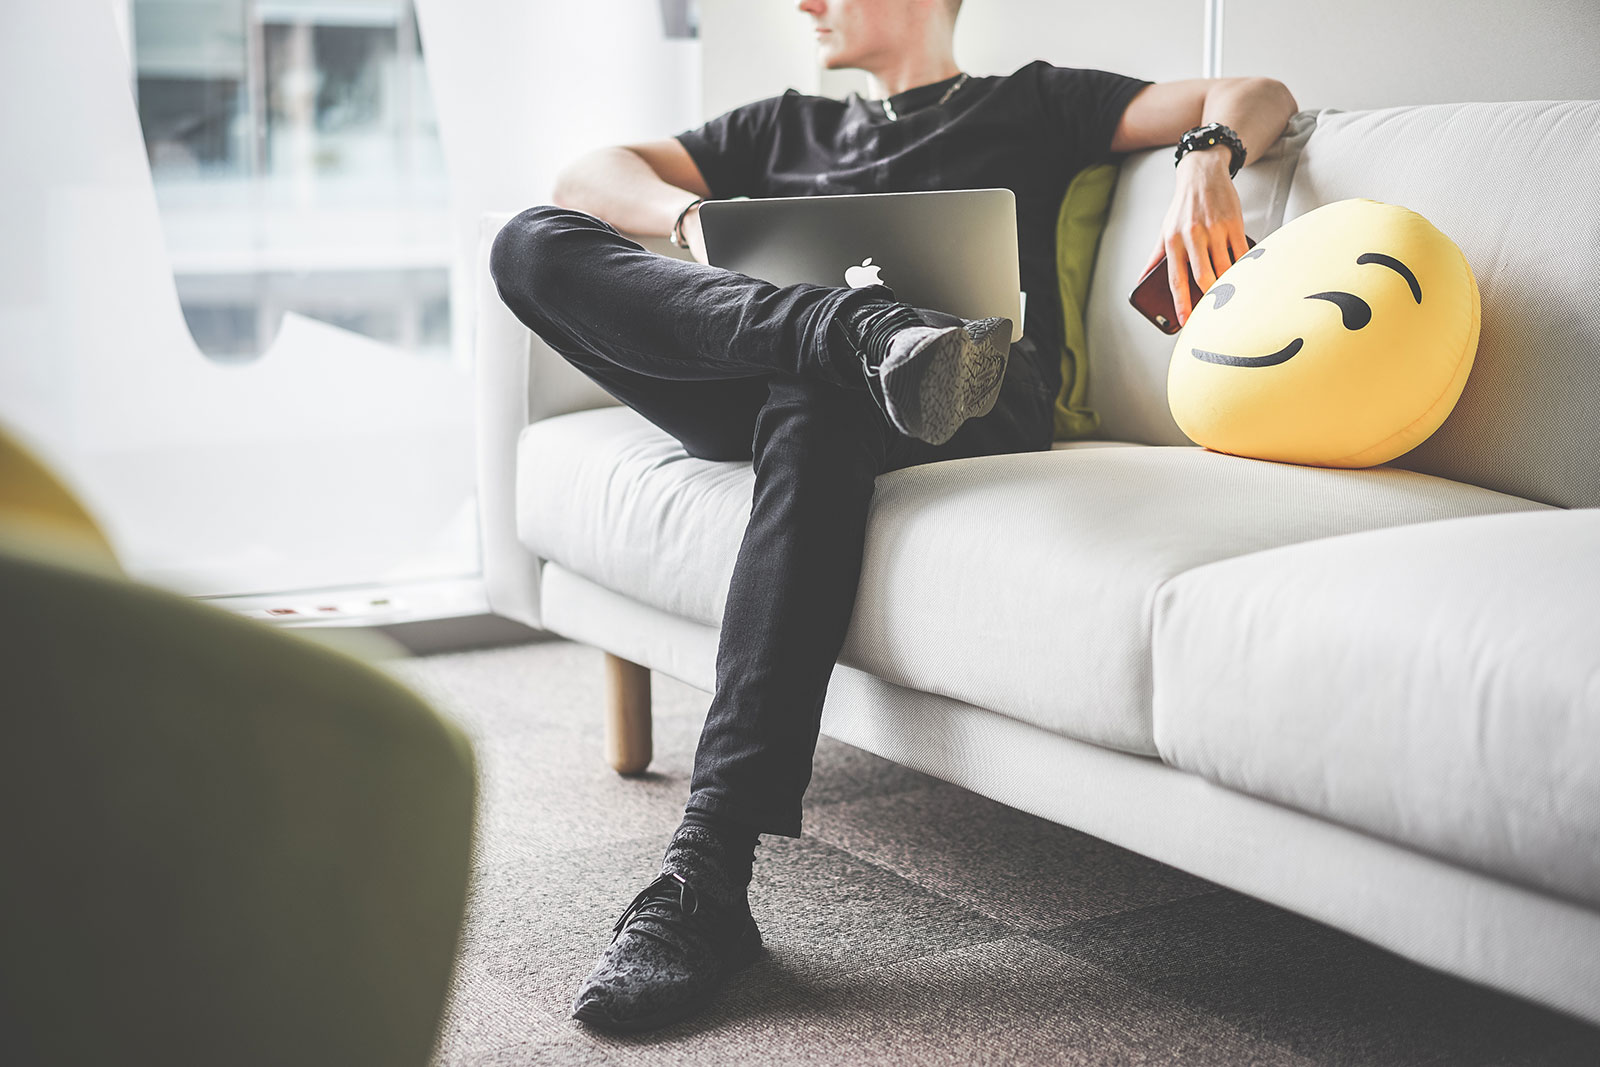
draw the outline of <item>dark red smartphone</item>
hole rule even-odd
[[[1178,333],[1180,326],[1167,274],[1167,257],[1163,256],[1161,260],[1143,277],[1130,294],[1129,300],[1133,307],[1168,335]],[[1197,305],[1204,294],[1191,274],[1189,281],[1192,308]],[[1252,249],[1257,243],[1246,234],[1247,245]]]

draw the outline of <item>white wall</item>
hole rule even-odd
[[[957,20],[956,57],[963,68],[978,74],[1006,74],[1037,58],[1064,66],[1098,68],[1157,81],[1197,77],[1202,75],[1204,0],[1146,0],[1112,4],[1090,0],[967,0]]]
[[[1284,81],[1304,108],[1368,109],[1411,104],[1528,99],[1600,99],[1600,0],[1432,0],[1425,2],[1386,0],[1228,0],[1223,21],[1222,72],[1228,75],[1265,75]]]
[[[1147,0],[1119,5],[1072,0],[967,0],[957,24],[956,57],[963,69],[982,74],[1007,73],[1038,57],[1066,66],[1096,67],[1160,81],[1203,76],[1207,11],[1218,18],[1222,76],[1272,76],[1287,84],[1303,107],[1353,109],[1471,100],[1600,99],[1600,0],[1244,0]],[[865,78],[853,72],[817,72],[807,16],[796,11],[792,0],[702,0],[704,117],[791,88],[837,96],[869,89]]]
[[[742,104],[779,94],[791,87],[809,94],[821,93],[821,70],[816,62],[811,18],[797,9],[793,0],[699,0],[702,59],[701,79],[702,91],[701,110],[704,118],[714,117]]]
[[[967,0],[957,22],[956,59],[963,69],[975,74],[1005,74],[1041,57],[1059,65],[1101,68],[1155,80],[1195,77],[1202,73],[1202,36],[1206,0],[1144,0],[1131,4],[1109,5],[1081,0]],[[870,94],[868,79],[857,71],[822,72],[816,63],[811,17],[798,11],[793,0],[700,0],[703,76],[702,112],[707,119],[749,101],[782,93],[786,88],[841,97],[851,91]]]

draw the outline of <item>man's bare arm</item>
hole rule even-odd
[[[665,236],[684,207],[698,197],[710,197],[710,191],[696,163],[676,138],[653,142],[604,148],[588,153],[569,164],[558,174],[552,196],[555,204],[594,215],[625,233]]]
[[[1140,91],[1127,106],[1112,139],[1111,151],[1119,153],[1174,144],[1185,131],[1206,122],[1220,121],[1235,129],[1247,150],[1246,166],[1254,162],[1280,135],[1288,118],[1299,107],[1283,83],[1264,78],[1226,78],[1222,79],[1190,79],[1153,84]]]
[[[1262,78],[1192,79],[1149,85],[1135,95],[1126,108],[1110,145],[1115,153],[1174,144],[1185,131],[1206,122],[1221,122],[1236,130],[1247,151],[1245,166],[1255,161],[1278,138],[1298,106],[1288,89],[1278,81]],[[1141,276],[1167,256],[1168,280],[1180,325],[1192,312],[1189,277],[1205,292],[1220,274],[1246,252],[1242,206],[1228,173],[1231,153],[1225,145],[1189,152],[1177,167],[1175,192],[1160,234]]]

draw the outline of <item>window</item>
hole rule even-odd
[[[448,358],[450,241],[446,179],[414,14],[407,0],[132,0],[132,44],[138,109],[178,290],[190,331],[203,352],[218,360],[250,359],[268,348],[288,310],[406,349]]]
[[[0,331],[15,359],[0,364],[4,419],[61,469],[107,527],[129,573],[194,596],[346,602],[405,604],[441,615],[471,597],[478,576],[470,390],[465,354],[451,351],[451,232],[444,167],[410,0],[117,0],[107,5],[32,5],[26,43],[0,72],[0,90],[34,105],[12,110],[7,191],[12,203],[29,205],[0,265],[15,280],[0,300]]]

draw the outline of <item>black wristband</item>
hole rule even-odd
[[[1190,150],[1210,148],[1220,143],[1229,146],[1231,154],[1229,170],[1230,179],[1235,176],[1247,158],[1247,152],[1237,133],[1228,126],[1214,122],[1190,129],[1180,139],[1175,154],[1175,166]]]
[[[699,204],[703,203],[705,198],[696,198],[683,209],[675,221],[669,235],[669,240],[676,246],[682,248],[688,248],[689,246],[682,233],[682,227],[689,211]]]

